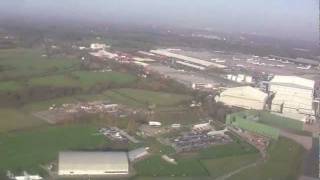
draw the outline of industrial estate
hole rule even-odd
[[[112,36],[90,30],[89,35],[80,34],[78,38],[71,40],[53,36],[43,36],[41,41],[28,46],[19,32],[1,31],[0,38],[0,179],[24,180],[107,179],[206,179],[229,180],[289,180],[319,177],[320,89],[320,61],[316,57],[307,59],[303,56],[294,58],[271,54],[241,52],[233,50],[209,49],[190,47],[183,45],[155,45],[149,48],[139,44],[128,50],[126,45],[136,41],[129,38],[120,47]],[[211,40],[226,43],[225,38]]]

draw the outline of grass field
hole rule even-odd
[[[112,83],[116,85],[125,85],[131,83],[135,81],[135,77],[128,74],[116,72],[94,72],[82,71],[78,71],[70,74],[60,75],[47,76],[34,78],[30,79],[29,83],[29,86],[33,86],[38,87],[36,86],[58,87],[79,87],[85,90],[89,89],[94,86],[100,83],[101,84],[108,84]]]
[[[199,157],[202,159],[210,159],[226,157],[234,156],[238,156],[248,154],[255,154],[259,152],[255,149],[255,148],[248,144],[244,142],[235,143],[237,142],[233,143],[230,144],[214,146],[203,150],[199,152]]]
[[[227,174],[246,165],[248,165],[257,161],[259,157],[259,155],[256,150],[250,151],[243,151],[241,147],[234,144],[230,145],[226,145],[214,147],[201,151],[199,157],[186,158],[178,157],[178,161],[181,165],[171,165],[161,159],[159,155],[138,163],[135,167],[139,175],[134,179],[149,179],[146,177],[155,176],[160,179],[179,179],[187,180],[188,178],[192,178],[203,179],[213,179]],[[270,158],[268,161],[243,171],[229,178],[228,180],[271,180],[269,179],[278,180],[293,180],[297,179],[301,167],[300,166],[302,159],[303,148],[299,145],[292,141],[281,137],[279,140],[274,142],[269,148]]]
[[[127,105],[133,107],[147,107],[144,100],[148,99],[150,103],[154,103],[159,102],[161,97],[169,97],[169,98],[161,102],[162,106],[171,106],[174,104],[178,104],[183,101],[191,99],[191,97],[186,95],[170,94],[171,93],[158,92],[142,90],[134,89],[115,89],[111,90],[108,90],[100,94],[78,95],[42,101],[35,102],[25,105],[22,109],[27,112],[35,112],[43,110],[47,110],[52,104],[56,104],[58,106],[64,103],[74,103],[80,101],[108,100],[112,102]],[[135,96],[135,93],[141,94],[142,93],[152,94],[152,96],[147,97],[143,97]],[[117,92],[126,92],[126,94],[131,92],[130,96],[123,95]],[[167,119],[168,116],[158,117],[161,119]],[[189,118],[193,118],[192,113],[189,113]],[[175,114],[169,116],[174,119]],[[198,119],[193,119],[196,120]]]
[[[207,171],[206,170],[197,159],[181,159],[177,160],[178,165],[174,165],[167,162],[162,159],[160,155],[156,155],[145,160],[139,162],[134,166],[140,177],[141,176],[205,176],[209,175]]]
[[[117,85],[125,85],[133,82],[137,79],[133,76],[125,73],[115,72],[94,72],[82,71],[78,71],[71,74],[74,75],[79,82],[82,88],[89,87],[90,87],[98,83],[113,83]]]
[[[198,123],[200,118],[202,118],[200,114],[187,108],[185,109],[181,109],[172,107],[172,111],[166,111],[162,109],[158,110],[156,110],[154,116],[154,120],[157,121],[161,122],[165,125],[170,125],[176,123],[182,124],[183,125],[190,126],[191,124]]]
[[[53,72],[64,72],[69,70],[78,69],[80,64],[78,60],[71,58],[55,58],[49,59],[42,56],[44,51],[40,49],[24,49],[20,49],[0,50],[0,66],[2,70],[0,73],[0,79],[25,77],[33,75],[39,75],[44,73]]]
[[[221,176],[225,174],[235,170],[245,165],[255,162],[259,158],[259,154],[257,150],[253,147],[245,142],[242,141],[236,137],[234,137],[236,141],[232,144],[212,146],[212,147],[202,150],[199,152],[188,153],[184,154],[170,155],[175,158],[178,163],[177,165],[173,165],[161,159],[161,154],[172,154],[172,150],[168,149],[162,145],[153,143],[147,145],[151,148],[154,155],[151,157],[135,164],[134,167],[137,172],[138,180],[142,177],[152,177],[156,176],[157,178],[168,177],[195,177],[199,178],[212,177],[210,178]],[[155,142],[155,140],[150,140],[150,142]]]
[[[0,82],[0,92],[5,92],[18,91],[22,89],[23,87],[24,86],[20,83],[15,81],[2,81],[4,82]]]
[[[135,101],[143,105],[151,104],[155,104],[158,106],[171,106],[176,105],[183,101],[187,101],[191,99],[191,97],[186,95],[183,95],[168,93],[151,91],[135,89],[119,89],[114,91],[112,91],[127,99]]]
[[[278,141],[271,145],[269,149],[270,159],[265,163],[259,165],[255,167],[250,168],[228,179],[229,180],[271,180],[269,179],[278,180],[295,180],[297,179],[301,169],[303,149],[303,147],[288,139],[280,137]]]
[[[70,126],[58,127],[51,127],[29,131],[27,131],[12,133],[0,136],[1,147],[0,150],[0,171],[10,170],[17,171],[26,170],[29,172],[39,172],[39,164],[46,164],[57,159],[58,153],[59,151],[68,150],[78,150],[93,149],[102,147],[108,143],[103,136],[98,136],[92,135],[97,132],[95,127],[86,125],[68,125]]]
[[[216,178],[220,176],[222,176],[240,168],[246,165],[256,162],[259,157],[259,154],[249,154],[247,155],[235,156],[219,158],[214,159],[202,160],[201,161],[207,169],[210,174],[210,175],[212,178]]]
[[[71,79],[64,75],[52,75],[54,76],[49,76],[39,77],[33,78],[28,81],[28,85],[34,87],[40,86],[57,87],[77,87],[77,83],[75,80]]]
[[[36,118],[26,113],[19,111],[15,109],[7,109],[4,108],[0,109],[0,134],[3,133],[10,131],[22,129],[29,128],[36,126],[44,125],[45,124],[43,121]]]

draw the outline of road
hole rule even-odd
[[[312,149],[312,143],[313,145],[312,139],[313,138],[309,136],[305,136],[294,134],[290,132],[283,130],[281,130],[280,135],[287,138],[292,140],[303,146],[307,151],[308,149],[308,151]]]

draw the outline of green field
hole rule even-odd
[[[235,175],[228,179],[229,180],[288,180],[296,180],[301,171],[302,157],[304,151],[303,147],[288,139],[280,137],[280,139],[269,147],[269,154],[270,156],[266,163],[261,164],[243,171],[240,173]]]
[[[156,103],[160,101],[161,97],[168,97],[170,98],[161,101],[161,106],[171,106],[174,104],[178,104],[184,101],[191,99],[191,96],[174,94],[167,93],[135,89],[115,89],[111,90],[108,90],[99,94],[80,95],[76,95],[67,97],[51,99],[52,100],[39,101],[31,103],[24,105],[22,109],[27,112],[35,112],[43,110],[47,110],[48,108],[54,104],[59,106],[65,103],[73,103],[81,101],[107,100],[111,101],[113,103],[117,103],[127,105],[133,107],[139,107],[144,108],[148,106],[144,102],[147,98],[149,103]],[[143,93],[152,94],[152,96],[144,97],[136,96],[134,95]],[[129,96],[117,92],[126,92],[126,94],[133,93]],[[188,118],[196,117],[191,114],[190,112]],[[170,118],[176,118],[175,114],[171,115],[170,114]],[[165,120],[167,116],[158,117]]]
[[[78,85],[76,81],[64,75],[52,75],[54,76],[49,76],[39,77],[33,78],[28,81],[28,85],[32,87],[44,86],[49,87],[77,87],[77,85]]]
[[[23,87],[24,86],[20,83],[15,81],[2,81],[4,82],[0,82],[0,92],[5,92],[18,91],[22,89]]]
[[[226,157],[214,159],[203,160],[201,161],[207,169],[210,174],[211,177],[214,178],[225,175],[244,166],[251,164],[256,162],[259,157],[259,154],[250,154],[246,155],[236,156]]]
[[[0,109],[0,134],[3,133],[10,131],[29,128],[36,126],[40,126],[46,124],[41,120],[40,120],[26,113],[19,111],[15,109],[7,109],[4,108]]]
[[[199,157],[202,159],[209,159],[220,158],[224,157],[237,156],[249,154],[256,154],[259,152],[254,147],[242,141],[239,142],[231,143],[232,144],[214,146],[200,151],[199,153]]]
[[[190,126],[190,124],[194,124],[199,122],[199,118],[200,120],[202,118],[200,114],[198,112],[190,110],[191,109],[185,108],[186,109],[180,108],[176,108],[172,107],[171,111],[166,111],[166,109],[161,108],[160,110],[156,110],[154,116],[154,120],[157,121],[161,122],[165,125],[170,125],[176,123],[182,124],[183,125]]]
[[[161,159],[160,156],[154,156],[135,165],[138,175],[135,179],[151,179],[147,177],[151,177],[156,176],[160,179],[179,179],[183,180],[194,179],[213,179],[227,174],[247,165],[257,162],[259,155],[257,151],[250,153],[244,153],[240,148],[235,145],[229,146],[220,146],[216,152],[214,147],[204,150],[200,153],[199,157],[195,156],[188,158],[178,157],[177,161],[181,163],[180,165],[171,165]],[[228,180],[277,180],[296,180],[301,170],[302,156],[304,151],[302,147],[291,140],[280,137],[278,141],[273,142],[269,148],[269,159],[265,162],[261,162],[257,166],[251,167],[227,179]],[[188,165],[184,163],[189,163]]]
[[[73,58],[53,58],[49,59],[42,56],[44,50],[38,49],[25,49],[19,48],[21,49],[0,50],[0,69],[1,67],[0,75],[0,79],[15,78],[25,78],[29,76],[40,75],[50,73],[55,73],[64,72],[75,69],[79,69],[79,61]]]
[[[186,95],[175,94],[162,92],[149,91],[145,90],[133,89],[121,89],[113,91],[113,92],[125,98],[130,100],[135,101],[143,105],[154,104],[158,106],[171,106],[176,105],[184,101],[188,101],[191,100],[191,97]]]
[[[235,142],[231,144],[213,146],[209,148],[196,152],[188,153],[184,154],[172,155],[173,151],[164,146],[158,143],[158,145],[154,139],[149,139],[147,146],[151,147],[151,149],[154,155],[149,158],[139,162],[134,165],[139,180],[142,177],[151,177],[155,176],[160,178],[165,177],[175,177],[179,178],[184,177],[195,177],[199,178],[212,177],[218,177],[235,170],[240,168],[242,166],[253,163],[259,158],[259,154],[257,150],[252,146],[234,136]],[[168,154],[175,158],[178,163],[177,165],[170,164],[162,159],[161,156],[163,154]]]
[[[81,88],[85,90],[89,89],[98,84],[112,84],[120,86],[129,84],[135,81],[135,77],[128,74],[116,72],[96,72],[80,71],[76,71],[78,72],[73,72],[69,74],[61,75],[57,75],[41,77],[34,78],[30,79],[29,83],[28,84],[32,87],[42,86],[49,87],[77,87]]]
[[[139,176],[207,176],[209,175],[206,170],[197,159],[181,159],[177,160],[178,165],[174,165],[167,162],[162,159],[160,155],[156,155],[145,160],[139,162],[135,164],[135,170],[138,172]]]
[[[98,83],[113,83],[116,85],[125,85],[133,82],[137,79],[133,76],[125,73],[117,72],[94,72],[82,71],[78,71],[71,74],[78,80],[80,84],[83,88],[92,86]]]
[[[39,165],[47,164],[57,159],[59,151],[68,150],[81,150],[98,148],[106,145],[107,143],[106,139],[102,136],[92,135],[97,132],[95,127],[87,125],[68,125],[70,126],[58,127],[51,127],[27,131],[12,133],[0,136],[1,147],[0,150],[0,171],[10,170],[17,171],[26,170],[29,172],[39,172]]]

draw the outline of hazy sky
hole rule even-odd
[[[50,20],[51,18],[80,19],[89,19],[103,21],[111,21],[124,23],[128,22],[155,25],[172,25],[190,27],[207,27],[221,31],[234,32],[243,32],[277,36],[287,38],[295,38],[311,40],[315,41],[318,37],[319,9],[318,0],[0,0],[0,15],[16,15],[25,18],[30,18],[34,16]]]

